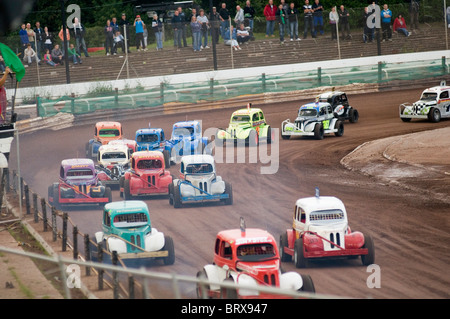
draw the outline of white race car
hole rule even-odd
[[[412,119],[427,119],[432,122],[437,123],[443,118],[450,118],[450,86],[446,85],[445,81],[441,81],[441,85],[425,89],[422,94],[420,99],[412,104],[406,103],[401,104],[399,108],[400,117],[403,122],[408,122]]]

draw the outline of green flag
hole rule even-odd
[[[25,74],[25,68],[21,61],[17,56],[9,47],[2,43],[0,43],[0,50],[6,65],[7,66],[14,72],[15,72],[17,81],[21,81]]]

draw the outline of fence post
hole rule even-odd
[[[34,222],[37,223],[38,223],[39,219],[38,214],[38,209],[37,198],[37,194],[35,193],[33,193],[33,198],[34,214]]]
[[[128,277],[129,289],[129,299],[135,299],[135,291],[134,278],[132,275]]]
[[[27,185],[24,186],[25,196],[25,202],[26,210],[26,214],[29,215],[31,214],[30,204],[29,191],[29,186]]]
[[[78,229],[76,225],[73,228],[73,259],[76,260],[77,260],[78,256]]]
[[[266,74],[264,73],[262,73],[262,89],[264,93],[266,90]]]
[[[118,94],[119,96],[118,92],[118,88],[115,88],[114,97],[114,102],[115,108],[118,108],[119,105]]]
[[[75,94],[73,93],[72,92],[70,97],[71,101],[71,114],[75,114]]]
[[[164,103],[164,82],[161,82],[160,85],[160,102],[162,106]]]
[[[113,297],[114,299],[118,299],[119,295],[118,290],[119,286],[118,285],[118,275],[117,271],[113,271],[112,273],[113,287]],[[117,251],[113,251],[112,254],[112,264],[115,266],[117,266],[118,262],[118,256]]]
[[[36,98],[36,113],[37,117],[38,117],[42,116],[40,115],[40,111],[41,99],[39,95],[37,93]]]
[[[210,96],[213,97],[214,93],[214,79],[212,78],[210,78]]]
[[[43,231],[46,232],[47,232],[47,221],[48,223],[47,217],[46,202],[44,198],[41,199],[41,203],[43,218]]]
[[[91,257],[90,246],[89,234],[85,234],[84,236],[85,254],[85,259],[87,262],[91,261]],[[90,267],[87,266],[86,269],[86,276],[90,276]]]
[[[98,248],[97,255],[98,262],[101,263],[103,262],[103,243],[101,242],[100,241],[97,245]],[[103,269],[99,269],[98,272],[98,288],[99,290],[103,290],[103,277],[104,271]]]
[[[63,222],[62,239],[62,251],[65,252],[67,248],[67,222],[68,216],[66,212],[64,212],[63,215]]]
[[[6,180],[5,181],[5,188],[7,193],[10,192],[10,183],[9,168],[5,168],[3,169],[5,176]]]
[[[442,66],[443,74],[446,74],[447,73],[446,62],[446,57],[444,56],[442,56],[441,61]]]
[[[322,72],[321,67],[318,67],[317,73],[318,75],[318,84],[319,86],[322,85]]]
[[[379,84],[382,80],[382,62],[378,62],[378,82]]]
[[[53,205],[51,209],[52,213],[52,230],[53,242],[56,242],[57,238],[57,231],[56,214],[56,209]]]

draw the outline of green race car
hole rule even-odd
[[[224,141],[232,141],[236,144],[242,142],[248,145],[257,146],[261,139],[266,140],[269,145],[274,140],[274,134],[270,126],[266,122],[264,115],[261,109],[257,108],[252,108],[250,103],[247,108],[238,110],[232,114],[229,125],[227,129],[218,129],[215,141],[216,145],[222,145]]]

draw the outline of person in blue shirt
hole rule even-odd
[[[19,31],[19,35],[21,43],[22,55],[23,57],[24,51],[27,47],[28,43],[30,43],[29,40],[28,35],[27,33],[25,24],[22,24],[21,26],[21,30]]]
[[[383,42],[387,40],[392,42],[392,36],[391,23],[392,13],[387,4],[383,4],[383,9],[381,12],[381,23],[383,38]]]
[[[137,15],[135,21],[134,20],[134,25],[136,32],[136,47],[139,52],[141,50],[140,47],[141,46],[144,51],[147,51],[144,40],[144,28],[146,27],[140,16],[141,15]]]
[[[232,27],[234,26],[230,25],[229,29],[225,30],[223,38],[224,40],[224,44],[232,46],[235,50],[241,50],[241,49],[237,41],[237,35],[236,30]]]

